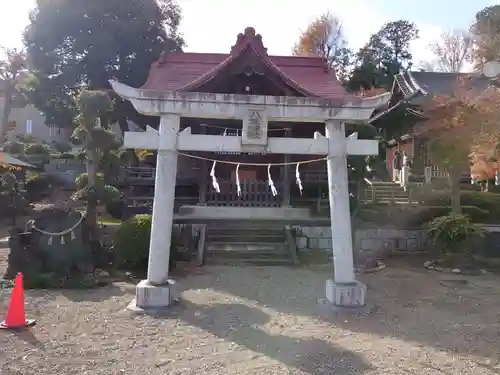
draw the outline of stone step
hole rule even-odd
[[[207,231],[214,233],[284,233],[284,227],[280,228],[267,228],[261,227],[257,228],[257,227],[252,228],[238,227],[217,227],[209,226]]]
[[[396,188],[400,189],[403,188],[400,184],[396,183],[383,183],[385,184],[380,184],[369,186],[365,186],[366,189],[387,189]]]
[[[205,261],[207,264],[230,265],[258,265],[262,266],[279,265],[293,265],[293,260],[284,242],[262,242],[257,243],[239,242],[236,241],[231,243],[223,242],[207,242],[205,250]]]
[[[286,240],[283,238],[265,238],[245,237],[241,236],[239,237],[227,238],[219,237],[207,237],[205,241],[207,243],[215,244],[234,245],[238,247],[242,244],[253,246],[257,246],[263,243],[263,242],[267,244],[276,246],[280,246],[285,243]]]
[[[210,227],[209,226],[207,233],[224,234],[232,233],[239,234],[284,234],[285,232],[284,228],[280,230],[260,229],[250,230],[242,228],[226,228],[228,229],[220,228],[215,229]]]
[[[261,224],[257,225],[243,225],[240,223],[235,223],[233,224],[229,223],[226,225],[209,225],[207,233],[207,241],[231,242],[284,242],[285,238],[285,230],[283,226],[279,226],[273,225],[269,226],[265,226]]]
[[[226,228],[263,228],[282,229],[285,227],[281,224],[275,223],[269,223],[266,221],[260,220],[254,220],[247,223],[243,223],[239,221],[228,221],[221,224],[214,224],[210,225],[212,227],[217,228],[215,227]]]
[[[238,259],[252,259],[256,258],[261,259],[291,259],[290,253],[281,249],[276,249],[275,251],[263,250],[244,251],[234,250],[220,250],[212,249],[214,250],[207,249],[205,254],[207,259],[210,258]]]
[[[392,194],[386,194],[388,195],[382,194],[375,194],[375,199],[393,199],[391,198],[398,199],[408,199],[408,195]],[[370,198],[373,196],[369,195],[367,196]]]
[[[383,193],[375,192],[375,197],[379,197],[388,198],[392,197],[401,198],[408,198],[408,194],[404,193]],[[371,196],[371,192],[370,195],[368,196]]]
[[[401,202],[405,202],[409,201],[409,198],[407,197],[384,197],[376,196],[374,200],[379,202],[386,201],[392,201]],[[372,198],[370,197],[366,197],[365,200],[372,200]]]
[[[408,196],[408,192],[406,192],[402,189],[400,190],[374,190],[375,195],[385,195],[383,196],[390,195],[395,195]],[[365,194],[370,194],[373,192],[370,190],[365,190]]]
[[[402,200],[393,199],[395,200],[383,199],[377,199],[375,202],[375,203],[380,204],[387,205],[398,204],[408,204],[413,203],[408,199],[404,199],[406,200],[400,199]],[[373,203],[371,200],[366,200],[363,202],[368,203]]]
[[[240,242],[250,242],[254,243],[267,242],[274,242],[272,243],[281,242],[285,242],[285,236],[282,234],[260,234],[252,235],[245,233],[240,234],[207,234],[206,241],[211,242],[225,242],[229,243]]]
[[[372,186],[376,187],[377,186],[381,186],[390,185],[395,186],[393,185],[399,186],[399,183],[391,181],[371,181]]]
[[[292,265],[293,261],[286,244],[285,229],[283,225],[269,225],[269,223],[245,223],[236,222],[229,223],[209,225],[205,245],[205,260],[207,264],[234,265],[259,265],[263,266],[276,265]]]
[[[404,188],[398,185],[394,184],[390,185],[378,186],[368,187],[364,189],[370,191],[373,189],[375,191],[384,191],[399,190],[404,191]]]
[[[398,195],[408,195],[408,193],[403,190],[375,190],[374,192],[375,194],[384,195],[393,195],[391,194]],[[372,192],[370,191],[366,191],[366,193],[370,194]]]
[[[395,194],[400,194],[407,195],[409,194],[402,189],[399,190],[393,189],[391,190],[374,190],[375,194],[388,194],[386,195]],[[371,190],[367,190],[366,192],[371,194]]]
[[[375,195],[382,195],[386,196],[393,195],[408,195],[408,193],[403,191],[374,191]],[[366,192],[369,194],[371,194],[371,192]]]
[[[240,252],[248,253],[261,252],[267,252],[272,253],[277,252],[286,252],[286,243],[277,243],[269,242],[271,243],[261,242],[256,243],[240,242],[233,242],[229,243],[225,242],[221,242],[207,241],[205,247],[207,253],[213,251]]]
[[[241,259],[234,259],[218,257],[216,258],[207,258],[206,264],[211,265],[239,266],[243,265],[256,266],[293,266],[293,260],[289,259],[282,258],[284,259],[263,258]]]

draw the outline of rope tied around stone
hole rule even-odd
[[[35,230],[44,235],[50,236],[49,237],[48,244],[51,245],[52,243],[52,238],[60,236],[61,238],[61,244],[65,244],[64,237],[66,235],[70,233],[71,233],[71,240],[77,239],[76,238],[74,231],[82,222],[84,218],[84,214],[80,212],[79,211],[80,217],[76,223],[71,227],[67,229],[60,232],[49,232],[36,227],[34,223],[36,222],[34,220],[30,220],[27,224],[27,226],[34,230]]]

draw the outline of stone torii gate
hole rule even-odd
[[[246,95],[166,92],[132,88],[115,81],[110,81],[114,91],[123,98],[130,101],[138,112],[147,115],[160,116],[159,132],[125,132],[124,143],[125,148],[158,150],[157,159],[150,248],[147,278],[139,283],[136,290],[136,309],[156,309],[168,307],[172,302],[171,282],[168,274],[174,205],[178,151],[237,152],[260,152],[284,154],[328,155],[327,166],[334,266],[334,277],[326,282],[326,297],[333,305],[349,307],[364,306],[366,287],[355,279],[348,185],[347,155],[378,155],[378,140],[359,140],[356,133],[346,138],[344,123],[364,123],[370,118],[374,109],[388,102],[388,95],[354,100],[341,106],[328,100],[317,98],[279,97]],[[190,127],[180,132],[180,117],[243,119],[242,136],[222,136],[191,134]],[[268,120],[278,121],[313,122],[325,123],[326,137],[316,132],[312,139],[294,138],[268,138],[267,133]]]

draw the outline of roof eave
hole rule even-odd
[[[404,135],[400,137],[400,141],[401,141],[405,142],[413,139],[413,135],[407,134]],[[398,144],[398,141],[394,139],[391,140],[386,143],[390,146],[394,146]]]
[[[418,97],[426,96],[427,92],[419,89],[411,94],[406,96],[391,107],[382,112],[379,113],[371,118],[367,123],[371,124],[376,121],[398,108],[401,104],[405,103],[405,104]]]

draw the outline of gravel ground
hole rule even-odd
[[[367,374],[441,374],[482,375],[499,374],[499,327],[500,285],[497,277],[488,275],[470,279],[474,286],[449,287],[439,283],[445,276],[414,267],[406,267],[389,263],[388,268],[376,274],[361,277],[368,285],[369,298],[376,306],[375,313],[365,316],[324,317],[317,302],[324,294],[324,284],[329,267],[302,268],[270,267],[205,267],[202,272],[179,280],[177,286],[182,296],[181,303],[164,316],[133,315],[124,309],[133,297],[134,284],[121,283],[94,291],[26,291],[26,305],[29,316],[38,319],[38,324],[27,332],[0,332],[0,371],[1,375],[120,374],[249,374]],[[5,313],[8,294],[0,305],[0,314]]]

